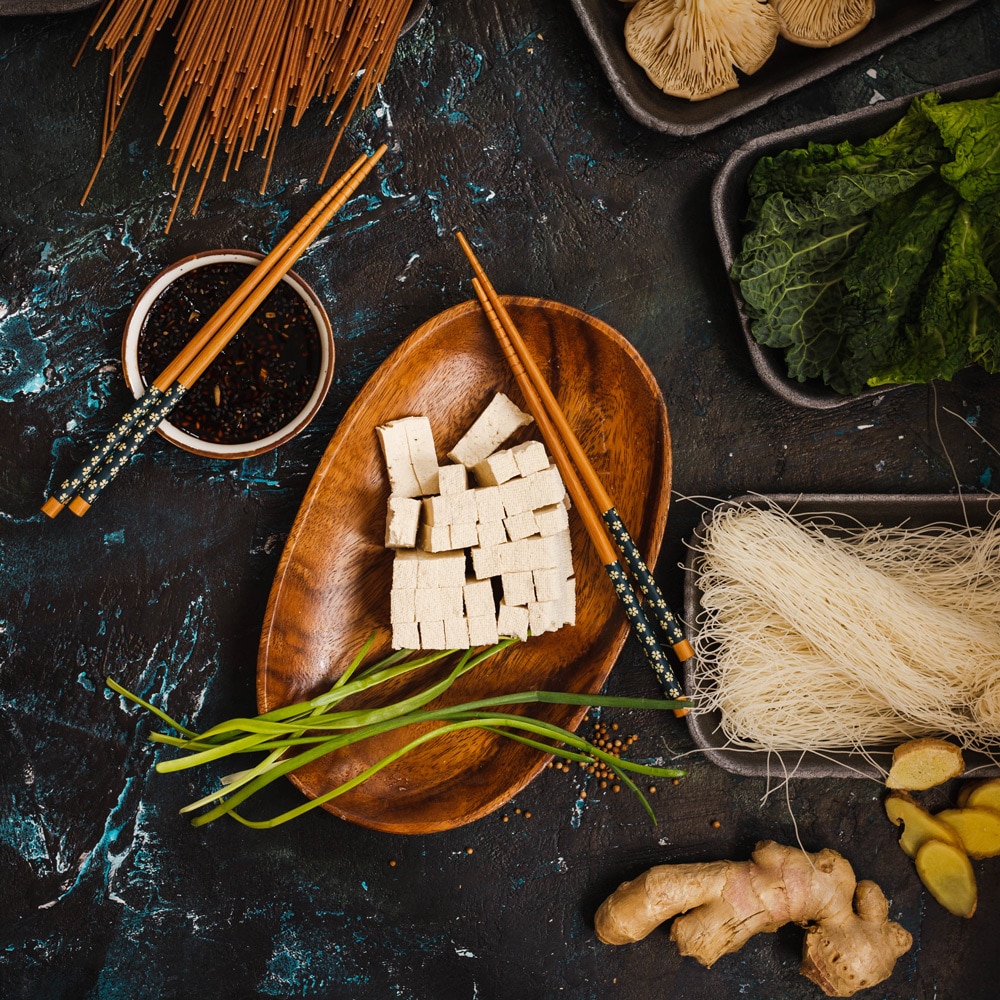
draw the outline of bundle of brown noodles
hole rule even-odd
[[[738,505],[716,514],[697,548],[694,570],[703,596],[694,644],[699,663],[697,688],[688,691],[702,711],[720,711],[729,745],[754,749],[827,751],[865,747],[922,735],[952,733],[963,746],[995,753],[1000,746],[1000,517],[984,528],[936,525],[922,528],[854,526],[832,530],[828,519],[799,518],[777,508]]]
[[[223,161],[222,178],[238,168],[245,153],[259,148],[266,164],[261,190],[265,189],[281,128],[287,121],[296,126],[314,98],[330,104],[326,124],[332,121],[354,82],[358,81],[318,180],[321,184],[345,129],[356,109],[367,105],[383,82],[412,0],[106,0],[89,33],[97,49],[110,51],[111,59],[99,160],[82,199],[86,202],[153,40],[183,5],[175,26],[175,58],[162,101],[165,119],[159,142],[171,131],[168,159],[173,171],[174,204],[167,225],[168,230],[192,173],[202,175],[192,210],[194,215],[214,166]]]

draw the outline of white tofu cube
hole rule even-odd
[[[464,608],[462,587],[441,587],[433,589],[418,589],[414,595],[416,621],[423,621],[446,620],[450,618],[462,617]]]
[[[396,551],[393,561],[392,576],[392,588],[403,588],[416,589],[418,582],[418,567],[419,557],[418,553],[412,550]]]
[[[497,486],[483,486],[476,488],[472,491],[476,500],[478,522],[482,523],[503,521],[504,511],[500,491]]]
[[[562,624],[576,625],[575,577],[570,577],[568,580],[564,581],[562,597],[557,601],[558,611],[558,617],[562,619]]]
[[[465,491],[468,487],[468,475],[465,466],[458,464],[449,464],[438,467],[439,491],[442,496]]]
[[[444,621],[421,621],[419,625],[420,648],[426,650],[441,650],[449,648],[445,642]]]
[[[437,578],[439,586],[448,588],[463,587],[466,581],[466,556],[464,551],[448,553],[438,557],[439,560]]]
[[[450,619],[462,619],[464,615],[464,585],[463,586],[439,588],[439,592],[442,610],[444,611],[443,618],[446,622]]]
[[[560,503],[566,493],[565,486],[558,469],[554,464],[545,469],[531,474],[525,481],[534,500],[532,505],[533,509]]]
[[[449,527],[451,548],[454,550],[471,548],[479,544],[478,526],[474,523],[459,523],[453,524]]]
[[[465,616],[471,619],[487,616],[495,616],[495,605],[492,585],[488,579],[482,580],[469,579],[464,586],[464,594]]]
[[[536,569],[532,574],[535,596],[539,602],[552,601],[557,601],[561,599],[565,591],[566,578],[560,569],[556,568]]]
[[[453,520],[452,513],[451,495],[435,495],[423,498],[422,505],[423,524],[433,526],[446,526],[451,524]]]
[[[419,588],[414,593],[414,604],[415,620],[420,622],[438,620],[443,620],[444,616],[441,601],[439,597],[440,588]]]
[[[544,541],[550,551],[554,565],[564,572],[565,577],[573,576],[571,537],[569,530],[564,530],[554,535],[546,537]]]
[[[447,495],[451,508],[451,524],[476,524],[478,520],[478,506],[474,491],[467,490],[462,492]]]
[[[530,558],[530,547],[527,539],[508,542],[497,546],[496,551],[501,573],[511,573],[529,571],[533,568]]]
[[[468,635],[469,645],[473,647],[497,644],[499,637],[496,615],[491,613],[487,615],[468,618]]]
[[[534,473],[548,468],[551,463],[543,443],[536,440],[529,440],[510,449],[517,466],[519,475],[523,477],[527,477]]]
[[[417,620],[445,620],[449,618],[461,617],[463,610],[462,588],[438,588],[432,591],[415,591],[415,607]]]
[[[516,478],[501,484],[499,488],[501,498],[506,516],[511,516],[532,510],[544,504],[535,501],[532,483],[532,476],[527,479]]]
[[[538,528],[533,511],[530,510],[505,518],[503,523],[507,534],[510,540],[517,540],[538,534]]]
[[[425,553],[421,551],[417,562],[416,573],[416,587],[424,589],[433,589],[439,587],[439,569],[440,555]]]
[[[502,636],[515,636],[522,640],[528,639],[529,615],[527,607],[514,606],[508,605],[502,600],[498,607],[497,628],[498,634]]]
[[[519,544],[528,548],[528,552],[524,559],[526,567],[533,570],[559,568],[565,577],[572,575],[572,563],[570,545],[570,532],[565,531],[549,536],[536,536],[522,540]]]
[[[395,496],[416,497],[422,495],[422,489],[411,464],[407,432],[400,421],[393,421],[387,424],[378,426],[376,430],[383,453],[390,486],[390,493]]]
[[[473,474],[480,487],[498,486],[507,481],[519,476],[519,472],[516,461],[511,451],[507,450],[500,450],[488,456],[473,467]]]
[[[543,602],[535,601],[528,604],[529,630],[532,635],[538,635],[557,630],[562,624],[558,602],[554,601]]]
[[[518,429],[532,422],[532,416],[520,410],[504,393],[497,393],[466,433],[448,454],[450,460],[472,467],[492,453]]]
[[[422,416],[406,417],[402,422],[406,432],[409,451],[410,463],[423,495],[439,493],[438,465],[435,442],[428,418]]]
[[[437,553],[449,551],[453,548],[451,541],[450,525],[430,525],[425,523],[420,526],[418,540],[420,548],[430,553]]]
[[[466,649],[470,646],[468,624],[464,617],[458,617],[444,620],[445,648],[452,649]]]
[[[406,649],[417,650],[421,648],[420,630],[417,622],[401,622],[392,624],[392,646],[393,650]]]
[[[559,503],[542,507],[534,511],[534,517],[539,533],[543,536],[551,536],[567,530],[569,526],[568,511],[565,505]]]
[[[533,585],[533,575],[531,571],[525,572],[503,573],[501,577],[503,592],[503,600],[510,605],[525,605],[536,600],[536,596]]]
[[[487,547],[478,546],[472,549],[471,553],[474,575],[478,580],[500,575],[501,569],[499,554],[501,546]]]
[[[494,547],[500,544],[505,543],[508,539],[507,533],[502,520],[494,522],[482,522],[477,525],[478,545],[485,547]]]
[[[421,507],[421,503],[418,499],[399,496],[390,496],[388,500],[384,545],[388,548],[413,548],[416,543]]]
[[[417,622],[415,597],[416,589],[394,588],[390,592],[390,621],[392,625]]]

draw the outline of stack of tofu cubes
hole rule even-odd
[[[575,623],[575,591],[568,517],[569,499],[557,467],[552,464],[542,443],[533,439],[503,450],[500,446],[533,419],[499,392],[448,455],[449,462],[440,466],[429,420],[423,416],[404,417],[377,428],[390,484],[384,544],[395,551],[390,602],[393,648],[430,650],[465,648],[496,643],[501,636],[529,637]]]

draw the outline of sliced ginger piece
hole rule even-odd
[[[1000,812],[1000,778],[994,778],[966,785],[958,792],[957,801],[959,807],[968,807],[987,808]]]
[[[964,808],[942,810],[935,814],[935,818],[949,826],[958,834],[964,849],[970,858],[979,859],[1000,855],[1000,812],[984,807],[968,806]]]
[[[977,888],[974,873],[968,856],[962,848],[940,840],[931,839],[924,842],[917,851],[915,859],[916,868],[922,882],[934,898],[952,914],[968,918],[974,914],[977,904]]]
[[[934,816],[903,792],[895,792],[886,797],[885,808],[889,819],[897,826],[903,825],[903,831],[899,839],[899,845],[908,856],[915,858],[920,847],[927,841],[936,840],[946,843],[961,849],[961,839],[954,829]]]
[[[961,749],[956,745],[945,740],[929,737],[911,740],[895,748],[891,765],[886,781],[886,786],[893,789],[924,790],[941,784],[962,774],[965,768]]]

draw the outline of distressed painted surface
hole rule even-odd
[[[749,367],[709,224],[708,189],[725,156],[748,137],[1000,65],[1000,1],[992,1],[696,141],[647,133],[619,108],[567,5],[435,0],[403,44],[378,102],[353,123],[338,164],[385,140],[391,147],[378,173],[297,268],[326,302],[337,332],[337,380],[322,413],[305,434],[278,452],[236,464],[210,463],[153,440],[85,519],[45,520],[37,510],[49,487],[120,414],[127,400],[117,360],[129,304],[158,269],[189,252],[223,246],[268,247],[312,200],[330,137],[318,114],[283,136],[268,192],[258,194],[260,166],[250,160],[230,183],[213,185],[197,218],[180,215],[170,235],[162,233],[171,200],[155,110],[170,51],[157,47],[89,203],[78,205],[95,156],[106,63],[92,53],[70,68],[92,14],[0,19],[0,767],[0,997],[106,999],[186,995],[445,998],[546,997],[808,998],[818,993],[796,973],[800,932],[789,928],[706,970],[677,957],[664,932],[625,950],[597,945],[590,922],[597,903],[620,881],[659,861],[744,857],[759,837],[796,838],[783,794],[691,758],[691,778],[657,793],[655,829],[633,801],[548,770],[505,813],[434,837],[397,838],[355,828],[319,812],[268,834],[224,823],[192,831],[176,809],[208,788],[207,776],[155,776],[147,720],[105,692],[106,674],[196,724],[252,710],[256,644],[271,578],[309,476],[346,407],[379,362],[421,321],[470,295],[467,272],[451,230],[467,232],[500,290],[560,299],[602,317],[635,342],[661,382],[671,414],[677,494],[726,496],[745,491],[878,492],[995,488],[997,463],[1000,428],[996,380],[972,372],[935,391],[916,387],[830,413],[798,410],[765,392]],[[836,847],[885,888],[917,944],[879,998],[991,997],[1000,967],[995,940],[1000,864],[977,864],[983,901],[973,921],[957,921],[927,901],[880,811],[878,787],[858,782],[819,781],[792,785],[791,801],[804,845]],[[691,749],[677,721],[621,717],[642,756],[668,758]],[[681,539],[698,516],[696,503],[675,502],[657,575],[678,604]],[[630,644],[610,683],[615,693],[654,694],[655,682]],[[298,802],[292,787],[268,794],[269,812]]]

